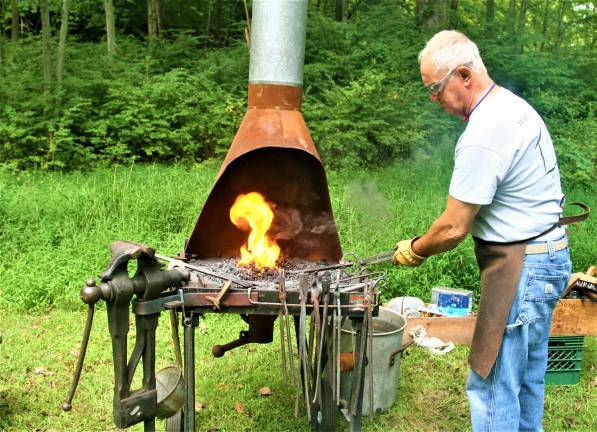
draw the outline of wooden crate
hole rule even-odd
[[[577,299],[563,299],[558,301],[552,319],[551,336],[572,336],[576,335],[597,336],[597,302]],[[443,317],[409,318],[404,334],[404,342],[408,342],[412,339],[409,334],[409,330],[417,325],[422,325],[426,330],[429,336],[437,337],[446,342],[450,341],[456,344],[471,345],[476,319],[475,315],[455,318]]]

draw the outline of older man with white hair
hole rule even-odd
[[[550,135],[542,119],[527,102],[494,82],[488,74],[475,43],[457,31],[441,31],[431,39],[419,55],[421,77],[431,100],[440,104],[446,112],[462,117],[468,123],[456,145],[453,171],[446,208],[423,236],[398,242],[393,263],[418,267],[427,257],[455,248],[471,232],[475,243],[475,252],[481,275],[481,297],[469,360],[471,367],[467,383],[473,431],[541,431],[544,402],[544,377],[547,365],[548,339],[553,308],[564,290],[571,271],[567,237],[561,216],[563,201],[558,166]]]

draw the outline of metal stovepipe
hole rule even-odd
[[[252,8],[252,26],[249,82],[253,84],[278,84],[302,87],[308,0],[254,0]]]

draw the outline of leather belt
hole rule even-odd
[[[527,244],[525,248],[525,255],[543,254],[549,252],[548,244],[546,242],[539,244]],[[553,242],[553,251],[559,251],[565,249],[568,245],[568,238],[563,238],[563,239]]]

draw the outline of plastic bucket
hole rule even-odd
[[[393,405],[396,399],[399,375],[401,354],[406,346],[402,346],[403,333],[407,321],[401,314],[389,308],[380,307],[378,317],[373,317],[372,360],[365,368],[362,415],[370,415],[370,379],[369,368],[372,367],[373,390],[373,401],[374,413],[386,411]],[[359,350],[354,346],[355,332],[352,330],[350,320],[346,320],[343,326],[340,345],[342,352],[355,352]],[[345,401],[349,403],[353,371],[348,371],[341,374],[341,395]],[[369,347],[366,354],[369,355]]]

